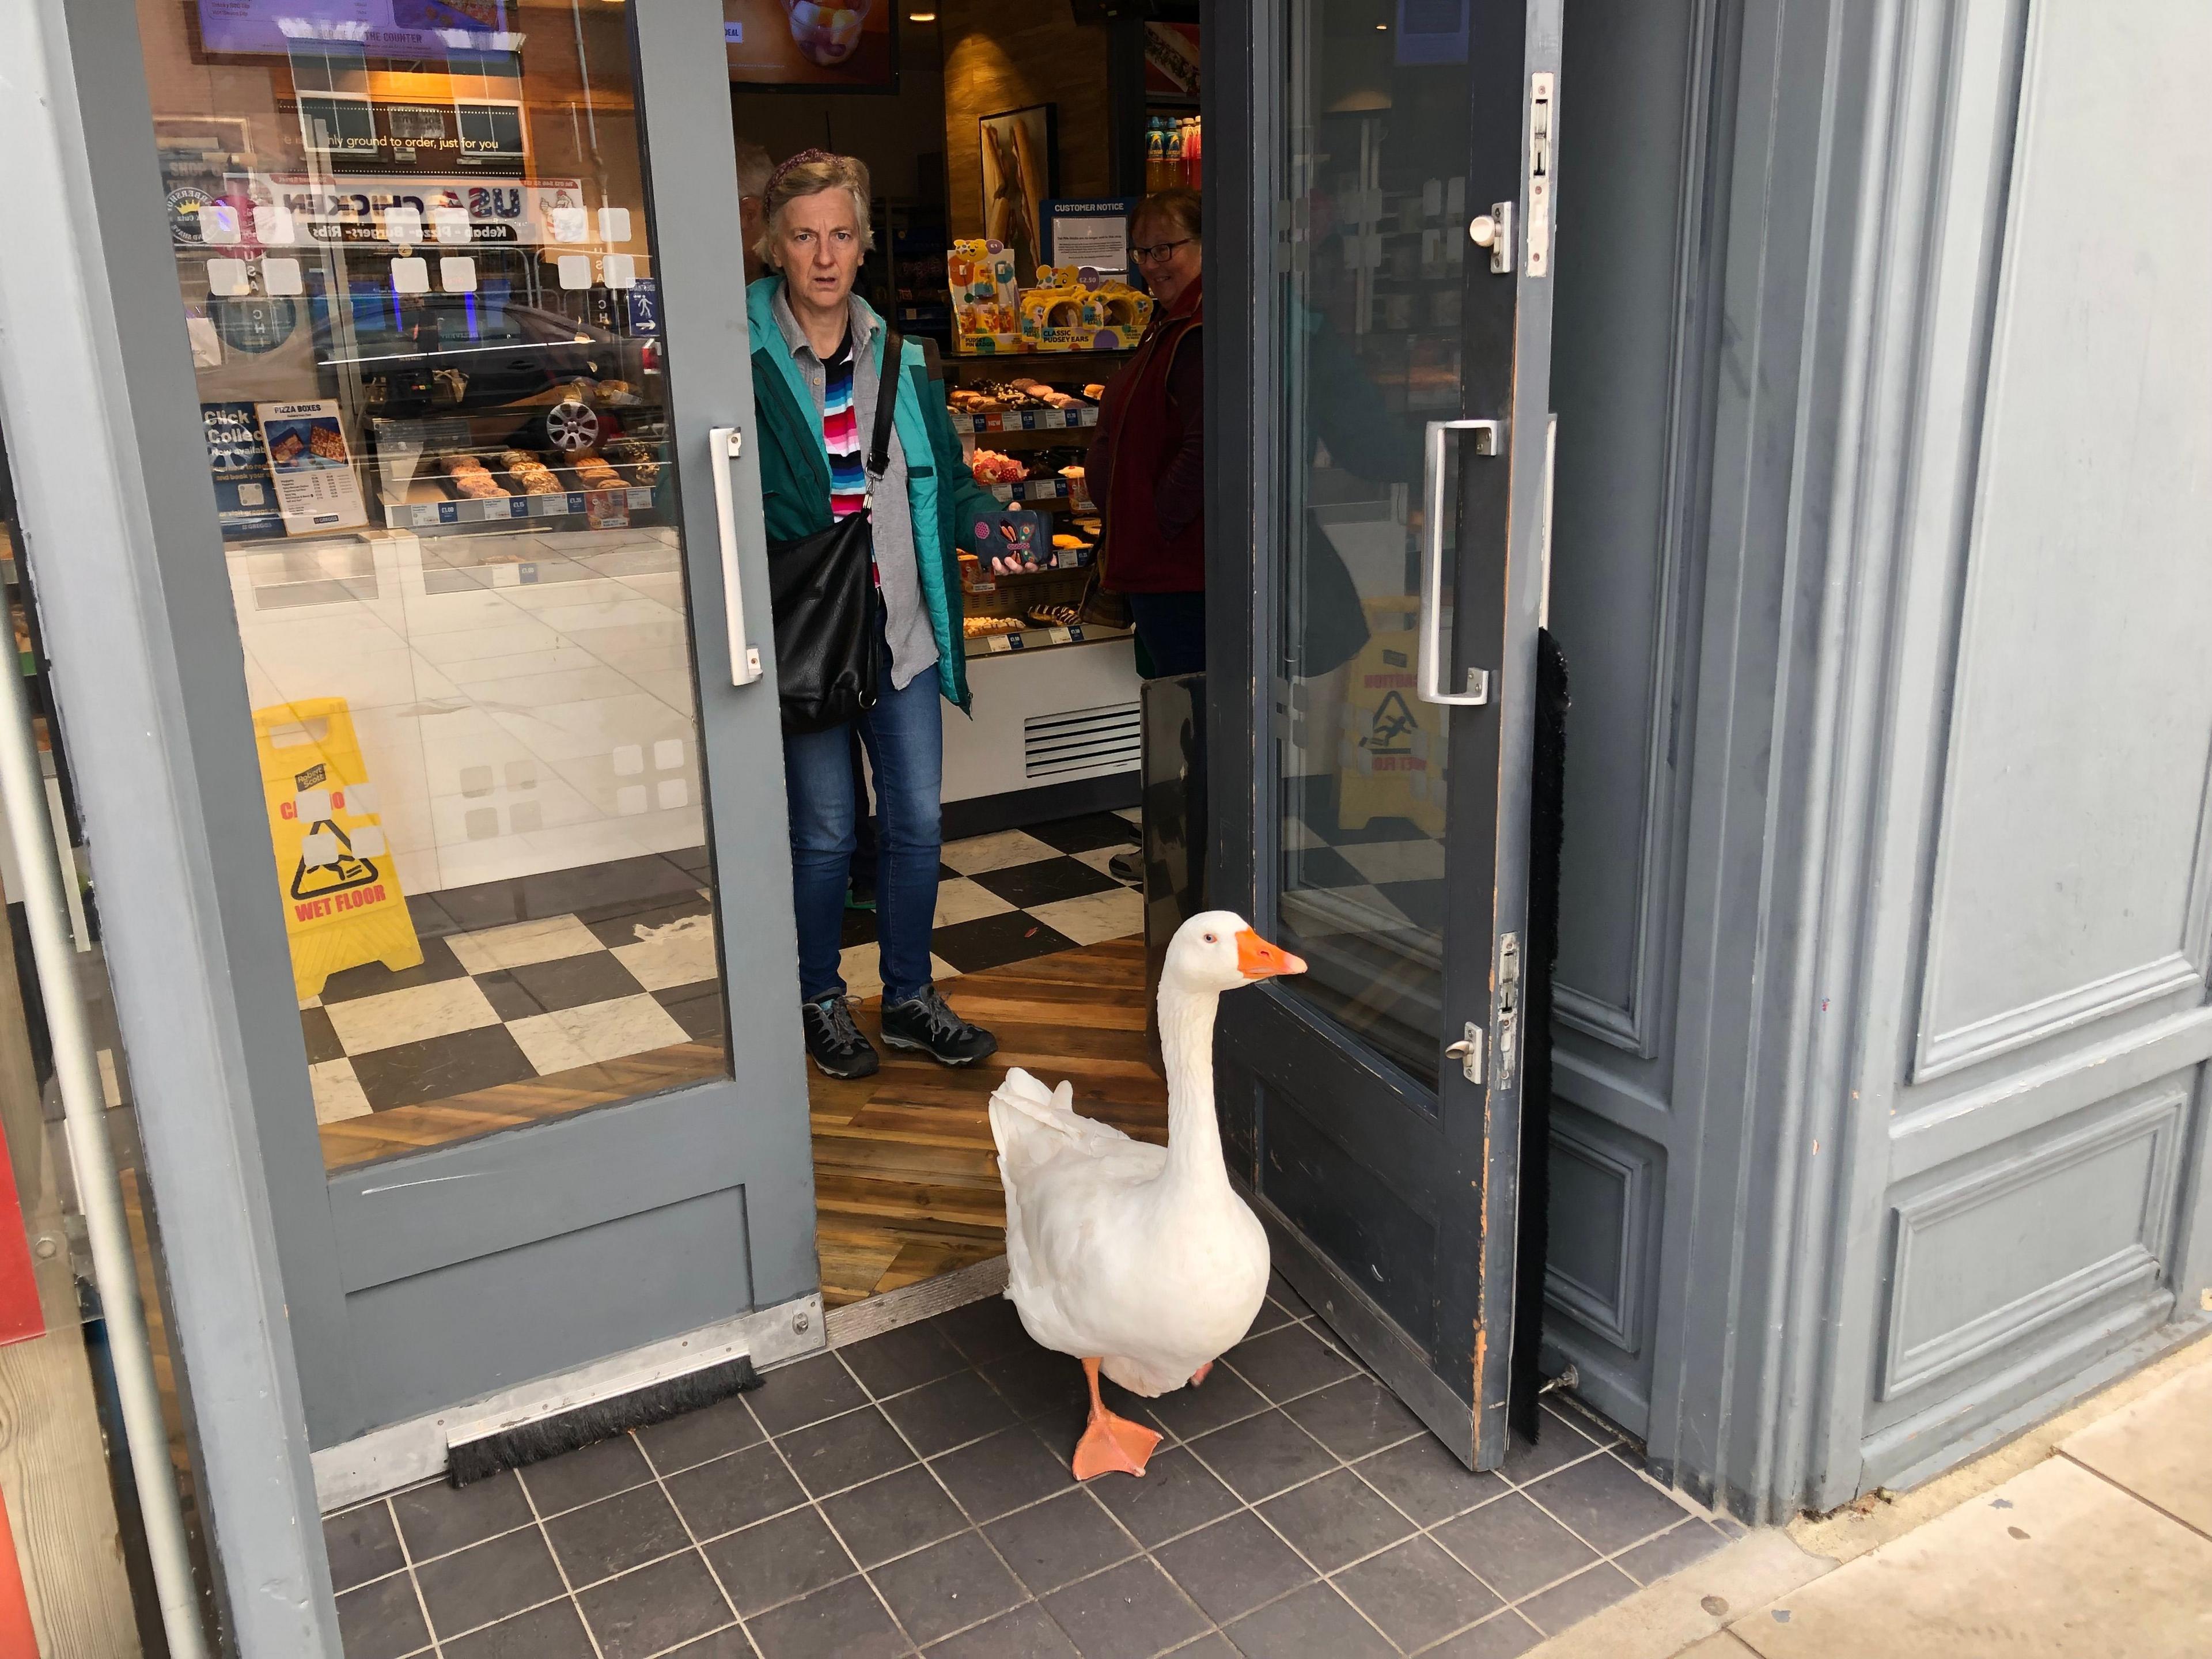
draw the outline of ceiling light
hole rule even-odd
[[[917,10],[908,13],[907,21],[916,23],[934,22],[937,19],[937,13],[930,10]]]

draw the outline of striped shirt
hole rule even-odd
[[[854,394],[854,349],[849,326],[836,352],[824,366],[823,430],[831,474],[831,507],[834,519],[841,519],[860,510],[866,504],[866,485],[862,444]]]

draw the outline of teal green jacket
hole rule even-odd
[[[1001,503],[972,478],[939,391],[930,381],[920,343],[907,339],[902,345],[893,420],[906,464],[919,586],[937,646],[940,687],[945,698],[965,711],[973,702],[967,681],[955,526],[973,522],[975,513],[1000,510]],[[779,274],[756,280],[747,289],[748,313],[766,536],[771,543],[798,539],[831,528],[830,462],[812,398],[773,314],[772,304],[783,279]],[[871,341],[881,386],[884,330],[879,319]]]

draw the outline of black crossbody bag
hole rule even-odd
[[[872,491],[886,469],[895,404],[902,374],[900,335],[887,331],[870,447],[866,458],[868,503],[825,530],[794,540],[769,542],[768,551],[782,728],[787,735],[820,732],[850,721],[875,706],[879,696],[880,633],[872,556]]]

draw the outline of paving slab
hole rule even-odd
[[[2204,1364],[2174,1378],[2154,1392],[2064,1441],[2060,1449],[2064,1455],[2091,1468],[2206,1535],[2212,1536],[2212,1364]]]
[[[2212,1539],[2205,1538],[2071,1461],[2053,1459],[1732,1625],[1733,1632],[1765,1659],[1845,1659],[1845,1656],[1879,1655],[1887,1659],[2197,1659],[2212,1653]]]

